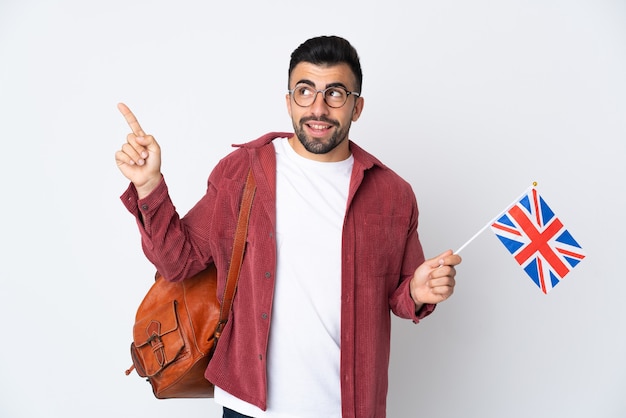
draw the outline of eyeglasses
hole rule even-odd
[[[356,97],[360,97],[360,93],[349,91],[341,86],[329,87],[323,90],[317,90],[307,84],[299,84],[294,87],[295,88],[287,91],[293,98],[296,104],[301,107],[309,107],[315,102],[318,93],[322,93],[325,103],[332,108],[340,108],[347,102],[348,96],[353,95]]]

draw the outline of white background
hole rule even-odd
[[[360,53],[364,72],[365,111],[350,136],[413,184],[421,208],[420,233],[428,257],[461,245],[533,182],[589,256],[547,296],[542,294],[489,230],[463,250],[456,294],[419,326],[394,318],[388,411],[389,417],[626,417],[626,314],[624,273],[626,118],[626,2],[618,0],[432,1],[205,2],[197,1],[56,1],[0,0],[0,109],[1,169],[0,358],[0,417],[219,417],[219,408],[210,400],[156,400],[142,378],[123,375],[131,362],[128,350],[136,307],[152,281],[153,267],[143,258],[136,226],[117,198],[127,186],[112,157],[129,131],[115,104],[124,100],[163,147],[164,171],[179,211],[184,214],[204,191],[208,171],[236,144],[273,130],[292,130],[284,103],[289,55],[304,39],[322,34],[338,34],[350,40]]]

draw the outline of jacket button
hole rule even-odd
[[[142,204],[141,207],[142,210],[147,211],[149,208],[150,207],[146,204]]]
[[[262,313],[261,318],[262,316],[262,319],[266,320],[268,318],[268,314],[266,313]]]
[[[264,276],[269,279],[271,277],[271,273],[269,272],[265,272]]]

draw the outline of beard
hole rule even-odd
[[[301,119],[298,124],[294,121],[293,125],[295,133],[301,143],[308,152],[315,154],[325,154],[331,151],[344,141],[348,137],[349,126],[342,128],[339,122],[322,116],[323,117],[309,117]],[[326,123],[336,128],[332,136],[326,141],[322,139],[312,138],[307,135],[304,130],[304,125],[311,121],[317,121]]]

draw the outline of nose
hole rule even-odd
[[[318,115],[323,114],[327,114],[329,107],[326,103],[324,95],[325,91],[321,90],[315,91],[315,97],[313,102],[310,106],[310,109],[313,114]],[[318,101],[318,97],[321,93],[321,97]]]

